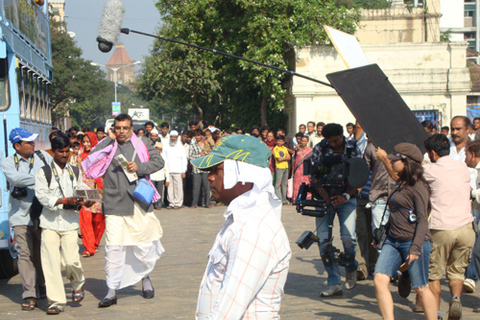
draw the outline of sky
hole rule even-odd
[[[102,16],[103,8],[107,0],[65,0],[65,9],[67,30],[75,33],[75,39],[78,46],[82,49],[84,58],[100,64],[106,64],[109,60],[114,52],[114,48],[108,53],[103,53],[99,51],[96,39],[98,32],[99,23]],[[122,27],[144,32],[153,34],[160,24],[160,14],[154,4],[156,0],[123,0],[126,9],[122,25]],[[147,56],[153,44],[154,38],[131,33],[130,35],[121,34],[118,41],[123,43],[129,56],[132,61],[145,61],[144,56]]]

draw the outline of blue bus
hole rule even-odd
[[[49,104],[48,89],[52,79],[52,71],[50,29],[47,0],[0,0],[0,131],[4,138],[0,140],[0,158],[13,154],[14,150],[8,140],[8,135],[12,128],[21,127],[39,135],[36,141],[36,149],[49,149],[48,137],[52,125],[51,110]],[[10,277],[17,273],[16,262],[16,256],[9,220],[8,208],[9,194],[4,174],[0,174],[0,278]]]

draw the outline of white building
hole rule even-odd
[[[439,42],[440,31],[438,25],[440,15],[435,11],[429,12],[426,17],[422,8],[415,8],[410,11],[402,7],[383,10],[366,10],[362,16],[361,24],[365,27],[358,31],[356,35],[369,63],[377,63],[409,107],[413,110],[427,110],[438,115],[439,125],[448,125],[453,116],[466,114],[466,97],[471,87],[469,72],[465,62],[466,56],[467,42]],[[298,125],[310,121],[336,122],[344,125],[348,122],[354,122],[354,118],[334,89],[295,76],[292,81],[291,94],[287,99],[289,106],[287,113],[289,117],[288,130],[290,135],[298,130]],[[326,74],[347,69],[345,65],[334,48],[326,46],[302,48],[296,52],[296,72],[327,82]]]

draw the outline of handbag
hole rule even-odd
[[[137,180],[137,185],[134,190],[133,195],[134,197],[143,202],[149,204],[151,204],[155,191],[154,186],[150,183],[144,178]],[[139,143],[141,139],[139,138],[138,138],[134,153],[132,159],[132,161],[134,161],[137,151]]]

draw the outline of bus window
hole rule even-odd
[[[9,108],[10,100],[8,77],[8,64],[6,59],[0,59],[0,110],[3,111]]]

